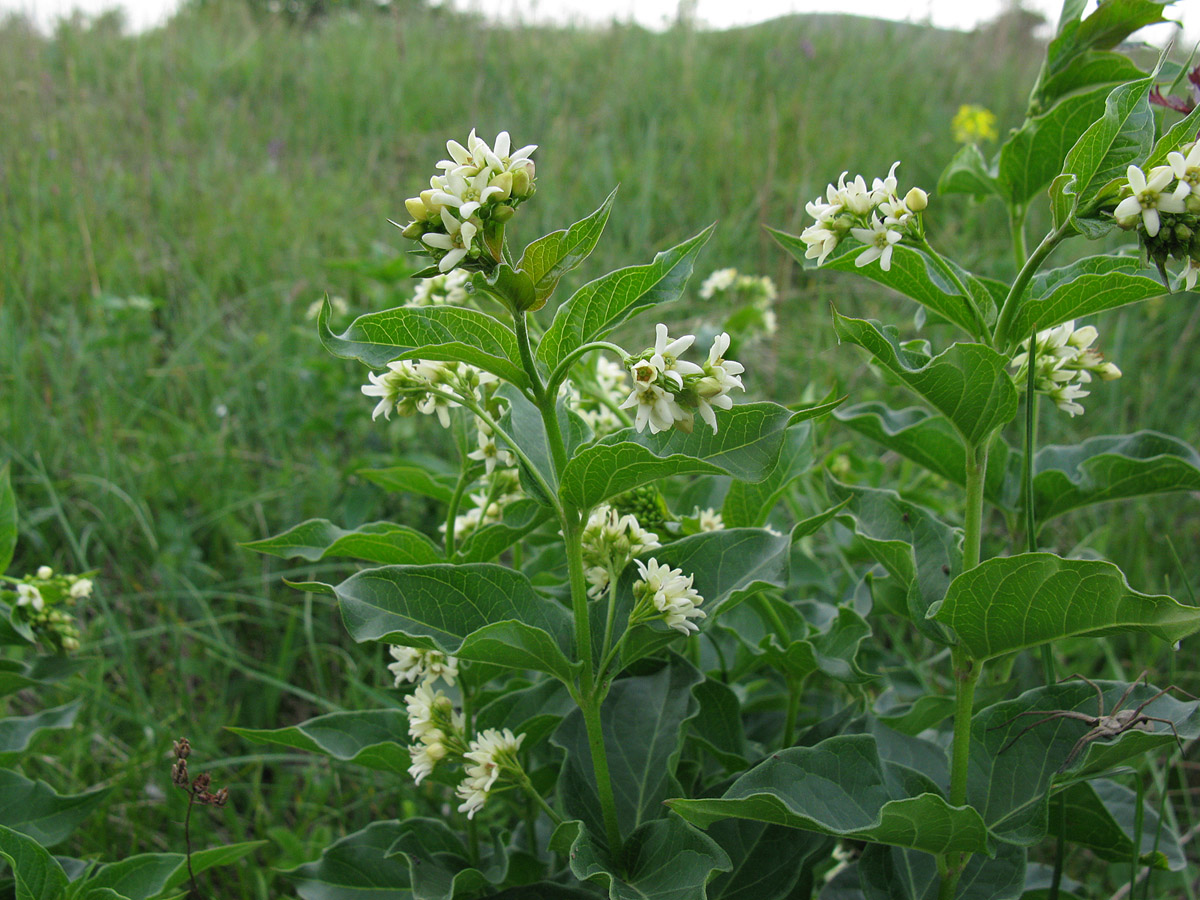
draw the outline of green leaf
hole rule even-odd
[[[1129,435],[1117,436],[1096,436],[1076,445],[1043,447],[1035,455],[1035,510],[1039,521],[1044,522],[1067,511],[1089,505],[1167,492],[1200,490],[1200,454],[1177,438],[1151,431],[1140,431]]]
[[[1103,114],[1110,88],[1103,87],[1079,95],[1068,97],[1045,112],[1029,119],[1003,143],[998,156],[998,179],[1010,202],[1024,204],[1031,200],[1063,170],[1063,165],[1071,149],[1094,122]]]
[[[867,248],[851,238],[843,241],[826,260],[820,269],[855,273],[890,288],[914,300],[945,319],[958,325],[970,334],[978,336],[979,329],[966,297],[933,264],[923,253],[903,243],[894,246],[890,269],[886,272],[878,265],[872,264],[858,269],[854,261]],[[994,302],[984,283],[953,263],[949,263],[958,277],[971,291],[985,318],[995,317]],[[799,237],[768,228],[776,241],[806,268],[815,268],[815,261],[804,259],[808,248]]]
[[[537,744],[557,728],[562,719],[577,706],[561,682],[549,679],[544,679],[526,688],[514,689],[510,687],[493,700],[480,708],[476,715],[476,730],[509,728],[516,734],[525,733],[526,738],[522,746],[527,749]]]
[[[878,701],[875,710],[876,718],[892,729],[906,735],[915,736],[928,729],[935,727],[954,715],[956,702],[952,696],[928,694],[920,697],[910,703],[904,703],[882,709]]]
[[[1144,632],[1173,644],[1200,629],[1200,608],[1185,606],[1168,596],[1142,594],[1131,589],[1120,569],[1111,563],[1093,560],[1069,560],[1047,553],[1028,553],[1011,557],[990,559],[953,580],[943,601],[929,610],[929,617],[952,628],[965,651],[976,660],[983,660],[1068,637],[1097,636],[1127,632]]]
[[[407,526],[384,522],[367,523],[352,530],[343,529],[324,519],[310,519],[278,535],[266,539],[242,543],[242,547],[281,558],[299,558],[314,562],[330,557],[349,557],[379,564],[429,564],[441,561],[442,555],[436,545],[425,535]]]
[[[977,196],[1002,193],[996,181],[996,173],[991,171],[978,146],[972,143],[962,146],[948,164],[939,177],[936,187],[937,195],[958,194],[967,194]]]
[[[528,387],[528,377],[518,362],[520,358],[516,335],[508,326],[488,314],[471,309],[451,306],[419,307],[402,307],[359,316],[342,335],[334,335],[328,326],[329,305],[327,300],[317,322],[323,346],[334,356],[358,360],[373,368],[381,368],[396,359],[416,359],[464,362],[486,370],[515,385]]]
[[[1098,119],[1081,135],[1064,160],[1062,174],[1076,176],[1071,190],[1080,204],[1089,201],[1112,179],[1123,176],[1128,166],[1144,159],[1150,151],[1153,132],[1153,117],[1147,97],[1154,81],[1152,76],[1117,86],[1106,98],[1103,116]]]
[[[188,880],[187,856],[180,853],[147,853],[129,857],[118,862],[103,865],[86,880],[87,897],[92,897],[92,892],[110,890],[115,895],[133,900],[152,900],[181,885]],[[218,865],[226,865],[241,859],[257,849],[266,845],[268,841],[252,841],[204,850],[192,854],[191,867],[194,872],[199,873]]]
[[[880,328],[876,322],[842,316],[834,311],[834,325],[839,337],[857,344],[867,350],[908,388],[923,398],[948,419],[967,445],[977,445],[1016,415],[1018,401],[1016,388],[1006,370],[1010,359],[981,344],[956,343],[934,358],[900,344],[895,328]]]
[[[403,832],[402,823],[393,820],[374,823],[336,842],[324,850],[319,860],[301,865],[285,873],[296,882],[295,891],[303,900],[413,900],[407,864],[404,860],[387,858],[387,853]]]
[[[33,782],[11,770],[0,768],[0,825],[28,835],[44,846],[52,846],[64,840],[76,826],[94,811],[109,793],[109,789],[99,789],[75,795],[60,795],[44,782]]]
[[[68,884],[67,876],[56,860],[33,838],[0,825],[0,857],[10,864],[15,882],[15,900],[61,900]]]
[[[1136,257],[1106,255],[1085,258],[1065,267],[1040,273],[1031,281],[1029,297],[1023,299],[1012,332],[1025,340],[1034,329],[1040,331],[1080,317],[1119,307],[1164,294],[1169,291],[1150,269],[1144,268]]]
[[[11,484],[10,472],[11,468],[10,463],[6,461],[0,468],[0,574],[4,573],[10,564],[14,554],[18,535],[17,508],[15,497]]]
[[[1192,112],[1172,125],[1157,141],[1142,167],[1145,172],[1166,163],[1167,157],[1171,152],[1178,150],[1184,144],[1194,140],[1200,127],[1200,104]]]
[[[537,358],[552,370],[573,351],[591,341],[601,340],[617,326],[640,310],[679,298],[692,272],[696,257],[711,235],[712,225],[697,235],[657,255],[650,264],[617,270],[585,285],[559,307],[549,328],[543,336],[537,350]]]
[[[572,626],[570,615],[564,607],[539,595],[524,575],[496,564],[461,565],[392,566],[360,571],[334,588],[347,629],[356,641],[379,641],[440,651],[464,659],[547,672],[569,684],[575,669],[562,650],[571,643]]]
[[[526,247],[517,268],[527,273],[533,283],[536,300],[544,302],[553,292],[562,276],[582,263],[593,250],[605,226],[618,189],[614,189],[598,209],[566,230],[556,231],[536,240]]]
[[[552,517],[552,512],[534,500],[524,499],[508,503],[504,507],[501,521],[486,525],[472,532],[463,542],[459,549],[457,558],[464,562],[488,562],[535,530]]]
[[[689,435],[674,429],[656,434],[625,429],[583,449],[570,459],[564,471],[560,493],[566,501],[588,510],[609,498],[635,487],[678,474],[725,474],[744,481],[761,481],[769,476],[776,464],[784,442],[784,432],[797,414],[775,403],[761,402],[739,405],[718,415],[720,430],[714,434],[706,427],[698,427]]]
[[[502,833],[492,831],[493,846],[476,867],[470,863],[467,849],[459,836],[442,821],[428,818],[410,818],[401,823],[401,833],[388,853],[389,857],[401,856],[408,862],[413,900],[450,900],[457,896],[470,896],[504,881],[508,868],[508,860],[502,841]]]
[[[68,704],[27,716],[0,719],[0,765],[9,765],[28,749],[37,733],[44,730],[70,728],[82,704],[82,700],[76,700]]]
[[[1049,792],[1056,777],[1080,780],[1108,771],[1144,753],[1174,744],[1175,739],[1167,725],[1153,722],[1154,732],[1134,728],[1114,738],[1087,742],[1067,773],[1058,774],[1081,738],[1090,730],[1087,722],[1061,717],[1040,721],[1039,712],[1072,711],[1095,717],[1101,709],[1096,689],[1076,680],[1033,689],[1010,701],[996,704],[976,714],[972,723],[967,801],[981,812],[992,834],[1003,841],[1029,847],[1043,839],[1048,831]],[[1163,695],[1142,710],[1148,715],[1169,719],[1184,742],[1200,735],[1200,703],[1180,701]],[[1120,682],[1097,682],[1104,698],[1103,711],[1110,716],[1130,686]],[[1158,689],[1138,684],[1127,697],[1121,709],[1135,709],[1158,693]]]
[[[806,636],[786,641],[775,634],[769,635],[760,645],[773,667],[800,681],[818,670],[843,683],[863,683],[875,677],[859,666],[858,654],[861,643],[873,633],[870,626],[855,610],[847,606],[836,607],[833,619]],[[765,603],[777,602],[770,598],[764,598]]]
[[[810,897],[814,866],[824,861],[833,844],[829,838],[800,830],[745,820],[730,819],[712,824],[707,833],[730,857],[732,867],[729,872],[718,875],[708,886],[708,900],[787,900],[794,897]]]
[[[778,752],[741,777],[718,799],[672,799],[667,805],[701,828],[720,819],[735,817],[804,829],[832,836],[919,849],[929,853],[990,851],[990,842],[984,822],[973,808],[950,806],[929,779],[910,769],[881,761],[873,734],[835,736],[813,747],[795,747]]]
[[[508,409],[499,423],[506,433],[514,437],[532,467],[527,466],[524,460],[517,459],[522,487],[526,493],[545,506],[553,506],[553,497],[543,488],[542,483],[552,492],[558,488],[558,478],[545,424],[539,409],[519,392],[510,388],[501,388],[500,393],[508,402]],[[568,408],[564,398],[560,398],[556,406],[556,421],[569,454],[591,434],[584,422]]]
[[[1065,788],[1053,803],[1065,803],[1063,815],[1063,834],[1070,843],[1088,848],[1100,858],[1111,862],[1128,863],[1134,852],[1133,836],[1136,822],[1137,793],[1111,780],[1096,779],[1090,781],[1074,783]],[[1165,823],[1160,823],[1158,813],[1148,804],[1144,804],[1142,832],[1138,847],[1140,861],[1151,868],[1175,871],[1186,869],[1187,860],[1179,844],[1178,835]],[[1051,835],[1058,835],[1058,812],[1051,817]]]
[[[381,469],[360,469],[356,474],[390,491],[422,494],[447,505],[452,498],[456,480],[455,476],[433,474],[424,467],[417,464],[407,463]]]
[[[942,600],[949,585],[962,570],[961,532],[941,521],[929,510],[904,500],[894,491],[847,486],[827,477],[827,486],[833,499],[849,499],[844,516],[871,554],[906,590],[907,614],[911,621],[930,638],[945,643],[945,635],[927,620],[927,614],[933,606]]]
[[[55,655],[33,657],[30,661],[0,659],[0,697],[4,696],[29,687],[52,684],[63,680],[81,670],[89,664],[88,660]]]
[[[879,402],[871,401],[840,409],[835,414],[836,419],[854,430],[955,484],[965,486],[966,452],[949,420],[918,407],[894,410]],[[1004,509],[1013,509],[1017,502],[1017,484],[1006,482],[1011,451],[1003,441],[995,438],[990,449],[985,484],[985,498]]]
[[[1100,85],[1109,85],[1131,81],[1145,77],[1145,73],[1127,56],[1121,53],[1099,50],[1088,50],[1077,57],[1066,67],[1048,79],[1040,86],[1038,94],[1043,103],[1049,103],[1066,94]]]
[[[793,482],[810,469],[814,461],[814,450],[811,427],[807,422],[786,430],[778,461],[768,476],[759,482],[733,481],[725,497],[721,512],[726,527],[752,526],[759,527],[765,525],[771,512]]]
[[[712,754],[723,766],[733,771],[740,771],[746,768],[749,760],[747,742],[742,719],[741,701],[733,689],[723,682],[707,678],[692,690],[699,704],[699,713],[689,724],[689,740]]]
[[[643,825],[628,838],[616,863],[580,821],[567,821],[557,828],[551,840],[551,848],[568,857],[572,873],[581,880],[594,882],[602,886],[612,900],[707,900],[706,886],[714,871],[726,871],[732,866],[728,856],[715,841],[673,815]]]
[[[226,726],[227,730],[256,743],[284,746],[317,753],[344,762],[354,763],[370,769],[405,775],[412,760],[404,743],[408,728],[407,713],[400,708],[333,713],[316,717],[298,725],[276,729],[252,729]]]
[[[601,719],[621,835],[629,836],[641,825],[667,814],[661,802],[678,789],[673,778],[686,731],[684,725],[698,713],[699,705],[691,693],[704,677],[682,658],[672,655],[668,663],[653,674],[625,678],[615,681],[601,708]],[[584,717],[578,708],[565,718],[552,740],[567,753],[559,778],[558,795],[566,816],[582,821],[593,835],[605,834]]]
[[[923,852],[875,844],[867,846],[858,862],[859,881],[862,900],[933,900],[938,897],[941,883],[936,858]],[[1016,900],[1022,896],[1025,883],[1027,854],[1023,849],[1007,845],[1000,845],[994,858],[977,854],[969,860],[953,894],[955,900]]]

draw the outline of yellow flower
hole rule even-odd
[[[995,114],[984,107],[976,105],[962,105],[952,121],[951,126],[954,140],[959,143],[974,143],[982,141],[995,141],[998,137]]]

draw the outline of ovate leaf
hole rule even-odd
[[[562,276],[582,263],[593,250],[605,227],[617,190],[614,189],[599,208],[567,229],[554,232],[536,240],[526,247],[518,264],[518,269],[526,273],[532,281],[536,300],[542,302],[552,294]]]
[[[617,326],[638,311],[678,298],[691,274],[697,255],[712,233],[711,226],[694,237],[658,254],[650,264],[617,270],[585,285],[559,307],[549,328],[543,336],[537,350],[537,358],[552,370],[573,351],[589,341],[601,340]]]
[[[551,518],[552,512],[534,500],[522,499],[504,504],[501,521],[479,527],[466,538],[459,549],[457,558],[465,562],[489,562]]]
[[[706,831],[729,856],[733,867],[729,872],[718,875],[708,887],[708,900],[786,900],[790,898],[811,896],[811,889],[806,891],[803,886],[811,885],[814,866],[824,861],[834,842],[827,837],[795,829],[746,820],[730,819],[715,823]]]
[[[691,435],[675,430],[654,434],[626,429],[604,438],[601,442],[583,449],[568,462],[563,474],[561,494],[569,502],[586,509],[629,489],[677,474],[725,474],[741,480],[754,482],[764,480],[775,467],[788,425],[802,415],[773,403],[761,402],[741,405],[718,413],[719,430],[716,434],[699,422]]]
[[[778,752],[738,779],[719,799],[673,799],[667,804],[686,819],[702,827],[721,819],[734,817],[804,829],[843,838],[915,848],[930,853],[988,851],[991,843],[982,819],[973,808],[949,806],[932,782],[910,769],[881,761],[873,735],[841,735],[824,741],[814,747],[796,747]]]
[[[0,719],[0,765],[7,765],[13,761],[28,748],[38,733],[45,730],[70,728],[82,704],[81,699],[70,703],[27,716]]]
[[[811,427],[807,422],[787,430],[777,463],[768,476],[760,482],[736,480],[729,487],[721,511],[726,527],[765,525],[772,510],[791,484],[805,473],[813,465],[814,455]]]
[[[982,196],[1000,192],[997,185],[995,172],[991,171],[978,146],[972,143],[964,145],[954,156],[940,176],[936,188],[938,195],[943,195],[956,193]]]
[[[458,658],[547,672],[569,683],[575,670],[562,650],[569,645],[572,629],[570,615],[564,607],[539,595],[524,575],[502,566],[486,564],[391,566],[360,571],[332,589],[338,599],[348,632],[358,641],[377,641],[438,650]]]
[[[862,900],[931,900],[938,896],[941,882],[935,857],[918,851],[875,844],[867,847],[857,863]],[[1022,897],[1026,879],[1026,851],[1021,848],[1001,844],[993,858],[978,853],[971,857],[958,881],[953,895],[956,900],[1015,900]]]
[[[15,881],[15,900],[61,900],[68,884],[67,876],[56,860],[33,838],[0,825],[0,857],[10,865]]]
[[[327,350],[335,356],[359,360],[372,368],[381,368],[396,359],[418,359],[463,362],[477,366],[519,386],[527,386],[528,378],[518,361],[520,357],[516,336],[511,328],[488,314],[467,308],[448,306],[420,307],[401,307],[357,317],[342,335],[334,335],[328,326],[329,305],[326,301],[317,321],[322,342]]]
[[[1122,176],[1129,165],[1144,159],[1150,151],[1153,132],[1153,118],[1147,96],[1155,80],[1152,76],[1117,86],[1106,98],[1103,115],[1088,127],[1068,153],[1061,174],[1072,175],[1076,178],[1071,190],[1081,203],[1090,200],[1112,179]]]
[[[283,746],[318,753],[340,761],[354,763],[371,769],[404,775],[412,762],[407,747],[408,717],[401,708],[332,713],[311,719],[299,725],[276,729],[251,729],[226,726],[229,730],[256,743]]]
[[[673,655],[668,663],[653,674],[620,679],[614,683],[600,711],[618,820],[622,835],[629,835],[644,823],[658,819],[667,813],[661,802],[673,793],[674,773],[686,732],[684,726],[700,709],[691,691],[704,677],[682,658]],[[565,718],[552,741],[567,753],[559,779],[558,794],[566,816],[581,820],[594,835],[605,835],[585,724],[581,710],[575,710]]]
[[[1069,784],[1052,802],[1065,804],[1062,817],[1064,837],[1072,844],[1086,847],[1102,859],[1112,862],[1127,863],[1133,855],[1138,796],[1136,792],[1107,778]],[[1143,864],[1158,869],[1180,871],[1186,867],[1187,861],[1179,843],[1178,835],[1165,823],[1160,823],[1157,811],[1144,802],[1142,833],[1138,845],[1139,857]],[[1056,812],[1050,819],[1050,834],[1058,835],[1058,816]]]
[[[493,832],[492,845],[477,865],[472,865],[461,837],[442,821],[428,818],[410,818],[401,823],[401,832],[387,855],[404,859],[408,861],[413,900],[450,900],[457,896],[471,896],[503,881],[508,869],[508,859],[499,832]]]
[[[1025,340],[1034,329],[1040,331],[1074,319],[1126,305],[1164,294],[1167,290],[1151,269],[1144,268],[1138,258],[1126,256],[1097,256],[1086,258],[1061,268],[1041,273],[1031,281],[1029,297],[1023,300],[1012,332]]]
[[[179,887],[189,878],[187,858],[183,853],[145,853],[101,866],[86,881],[89,899],[97,890],[107,890],[128,900],[153,900],[165,892]],[[199,873],[215,866],[233,863],[265,845],[267,841],[252,841],[195,852],[191,858],[191,871]]]
[[[74,795],[60,795],[44,782],[28,780],[12,770],[0,769],[0,824],[29,836],[44,846],[52,846],[66,839],[76,826],[97,809],[109,792],[107,788]]]
[[[393,820],[375,823],[336,842],[324,851],[319,860],[301,865],[285,873],[294,880],[296,893],[303,900],[412,900],[407,864],[403,859],[386,857],[388,852],[403,831],[401,823]]]
[[[867,350],[908,388],[923,398],[948,419],[968,445],[977,444],[1015,416],[1017,408],[1017,391],[1006,369],[1010,360],[983,344],[957,343],[932,359],[918,350],[902,346],[894,329],[881,327],[875,322],[841,316],[834,312],[834,324],[839,337],[857,344]]]
[[[1177,438],[1151,431],[1140,431],[1129,435],[1092,437],[1078,445],[1042,447],[1035,456],[1035,510],[1039,521],[1046,521],[1070,510],[1093,504],[1175,491],[1200,491],[1200,454]]]
[[[572,874],[578,878],[602,886],[610,900],[707,900],[706,886],[715,871],[727,871],[731,865],[729,858],[716,842],[676,816],[647,823],[628,837],[617,864],[580,821],[568,821],[559,826],[551,840],[551,848],[568,857]]]
[[[1168,596],[1143,594],[1130,589],[1121,570],[1111,563],[1093,560],[1070,560],[1046,553],[1025,553],[1017,556],[991,559],[957,577],[951,584],[943,601],[929,610],[929,617],[952,628],[966,652],[975,659],[983,660],[1068,637],[1097,636],[1127,632],[1144,632],[1172,643],[1200,629],[1200,608],[1185,606]]]
[[[384,522],[367,523],[352,530],[343,529],[324,519],[310,519],[274,537],[242,544],[246,548],[281,558],[299,558],[314,562],[331,557],[349,557],[379,564],[429,564],[441,561],[442,555],[437,546],[425,535],[407,526]]]
[[[456,477],[449,475],[440,475],[429,472],[426,468],[417,464],[406,463],[382,469],[372,469],[358,470],[357,474],[390,491],[396,492],[421,494],[447,504],[452,500]]]

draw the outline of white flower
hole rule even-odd
[[[78,580],[72,584],[69,590],[70,597],[74,599],[84,599],[91,595],[93,588],[93,582],[87,578]]]
[[[1093,375],[1105,381],[1111,381],[1121,377],[1122,373],[1116,365],[1105,360],[1101,354],[1091,346],[1098,338],[1098,331],[1090,325],[1076,329],[1073,320],[1038,333],[1035,337],[1033,378],[1035,391],[1048,395],[1060,409],[1073,417],[1084,412],[1083,406],[1076,401],[1090,394],[1081,387],[1092,381]],[[1019,388],[1023,389],[1028,381],[1029,349],[1027,340],[1021,344],[1021,351],[1010,365],[1018,370],[1014,376]]]
[[[708,358],[703,370],[704,376],[693,384],[696,400],[696,404],[701,417],[716,434],[718,430],[717,420],[713,410],[713,406],[727,410],[733,407],[733,401],[727,394],[735,388],[745,391],[740,375],[745,371],[743,366],[736,361],[723,359],[731,341],[729,333],[722,333],[715,338],[709,352]]]
[[[898,183],[894,173],[901,162],[895,161],[890,169],[888,175],[885,179],[874,178],[871,195],[872,202],[877,205],[881,204],[889,200],[895,200]]]
[[[443,724],[449,724],[456,729],[461,728],[459,714],[454,712],[452,702],[441,690],[432,691],[429,681],[421,683],[405,700],[409,719],[409,733],[412,738],[420,740],[437,729],[440,733]]]
[[[723,530],[724,526],[722,514],[711,508],[697,511],[698,526],[701,532],[707,532]]]
[[[697,632],[700,628],[690,619],[707,617],[698,607],[704,600],[692,586],[694,576],[683,576],[682,570],[660,564],[653,558],[644,563],[640,560],[634,560],[642,577],[633,585],[634,595],[640,603],[648,601],[670,627],[686,635]]]
[[[867,245],[867,249],[858,256],[855,261],[856,267],[863,267],[878,259],[882,270],[886,272],[890,270],[893,245],[901,240],[901,233],[884,224],[874,213],[871,218],[871,227],[867,229],[859,228],[852,228],[851,233],[857,240]]]
[[[512,467],[515,463],[513,455],[508,451],[497,446],[495,436],[480,422],[481,426],[478,431],[478,449],[467,454],[468,458],[478,461],[484,462],[487,475],[491,475],[498,462],[502,468]]]
[[[460,306],[465,304],[469,298],[466,287],[469,277],[463,270],[455,270],[448,273],[421,279],[415,290],[410,306],[423,306],[446,305]]]
[[[626,566],[632,557],[661,546],[656,533],[645,530],[633,514],[622,515],[607,505],[601,505],[591,512],[582,534],[582,545],[585,576],[591,586],[588,592],[589,596],[598,597],[609,587],[612,576],[618,575]]]
[[[389,664],[387,668],[395,677],[394,686],[399,687],[406,682],[415,682],[419,679],[429,683],[440,677],[453,687],[458,671],[457,659],[439,651],[397,646],[391,646],[388,651],[396,662]]]
[[[537,145],[527,145],[515,151],[511,151],[511,140],[508,131],[502,131],[497,135],[494,150],[489,149],[482,140],[477,139],[477,149],[482,151],[488,165],[499,174],[516,171],[520,169],[532,170],[534,164],[530,158],[533,152],[537,149]]]
[[[44,600],[39,590],[33,585],[21,583],[17,585],[17,606],[31,606],[34,611],[41,612],[44,608]]]
[[[1196,141],[1191,146],[1186,156],[1181,151],[1174,151],[1168,154],[1167,163],[1175,176],[1182,184],[1187,184],[1189,193],[1200,195],[1200,141]]]
[[[726,290],[733,285],[738,275],[738,270],[734,268],[725,268],[713,272],[702,284],[699,293],[701,299],[711,299],[715,294]]]
[[[1061,411],[1066,412],[1072,417],[1085,411],[1083,406],[1075,401],[1080,398],[1088,396],[1090,392],[1083,390],[1078,384],[1064,384],[1047,392],[1056,405]]]
[[[1200,276],[1200,263],[1190,257],[1182,274],[1183,289],[1189,291],[1194,289]]]
[[[865,216],[871,209],[874,203],[872,192],[868,191],[863,175],[858,175],[850,184],[846,184],[845,179],[848,172],[843,172],[839,179],[836,195],[836,202],[849,212],[857,216]]]
[[[646,384],[639,381],[629,396],[618,408],[625,409],[636,407],[635,428],[639,433],[648,425],[652,434],[671,429],[677,421],[686,422],[690,417],[679,405],[672,394],[654,384]]]
[[[466,219],[470,217],[493,197],[502,198],[506,192],[503,184],[492,184],[493,178],[490,169],[484,169],[476,174],[468,176],[451,172],[445,178],[445,188],[435,191],[433,198],[434,202],[443,206],[456,208],[460,217]],[[511,191],[511,177],[507,186]]]
[[[53,571],[51,567],[47,565],[42,565],[37,569],[36,576],[38,579],[47,580],[53,576]]]
[[[1151,171],[1149,180],[1137,166],[1130,165],[1127,170],[1128,186],[1133,194],[1121,201],[1114,210],[1114,217],[1119,224],[1126,227],[1132,225],[1140,215],[1147,234],[1151,237],[1157,236],[1160,226],[1159,212],[1180,213],[1186,210],[1182,199],[1192,190],[1187,183],[1181,182],[1174,193],[1165,196],[1163,192],[1174,176],[1171,166],[1162,166]]]
[[[687,375],[700,374],[704,371],[696,364],[677,358],[695,342],[695,335],[688,335],[672,340],[668,334],[668,327],[660,322],[656,327],[656,337],[654,352],[649,361],[659,372],[679,388],[683,387],[683,377]]]
[[[470,764],[464,767],[465,778],[456,789],[456,795],[464,801],[457,810],[466,813],[469,819],[484,805],[490,792],[506,767],[517,767],[516,754],[526,735],[515,736],[508,728],[502,732],[489,728],[472,741],[464,757]]]
[[[468,255],[478,229],[475,223],[468,220],[460,222],[449,210],[442,208],[440,216],[446,230],[444,234],[435,232],[422,235],[421,240],[430,247],[446,251],[438,266],[440,271],[444,273],[452,269]]]
[[[431,774],[438,762],[445,757],[447,750],[439,732],[437,737],[432,739],[427,743],[414,744],[409,747],[412,764],[407,771],[414,779],[418,786],[424,778]]]
[[[828,255],[836,248],[839,242],[839,234],[824,222],[820,221],[805,228],[800,237],[807,247],[805,254],[806,259],[816,259],[818,266],[823,264]]]

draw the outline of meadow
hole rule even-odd
[[[224,897],[287,897],[287,882],[272,872],[308,860],[334,837],[404,809],[392,781],[362,770],[250,745],[222,727],[270,728],[381,700],[391,691],[383,654],[344,635],[332,600],[291,590],[280,579],[311,580],[345,566],[287,566],[238,546],[318,515],[348,526],[385,518],[437,528],[425,502],[384,492],[353,473],[405,452],[434,455],[410,420],[372,423],[361,366],[326,356],[307,311],[325,295],[343,298],[353,316],[394,305],[408,293],[397,221],[450,134],[512,132],[517,143],[537,142],[539,193],[518,224],[527,239],[585,215],[619,182],[618,211],[574,285],[718,223],[696,275],[729,266],[775,279],[779,330],[765,350],[751,394],[785,403],[842,392],[868,399],[867,365],[835,350],[829,303],[869,317],[894,302],[888,293],[844,278],[812,278],[774,244],[763,224],[800,232],[804,205],[843,170],[883,173],[898,158],[904,181],[931,189],[955,149],[949,124],[962,103],[990,107],[1004,130],[1020,121],[1043,47],[1015,24],[961,34],[845,16],[804,16],[727,32],[499,27],[437,11],[332,16],[304,28],[257,16],[240,3],[189,7],[159,31],[126,37],[112,21],[66,24],[45,38],[14,19],[0,26],[0,456],[11,460],[22,524],[14,569],[97,570],[95,602],[85,616],[86,702],[72,741],[56,738],[25,769],[63,791],[110,785],[114,799],[72,837],[72,856],[179,850],[183,801],[167,784],[171,739],[186,734],[197,749],[197,766],[230,787],[231,807],[198,826],[199,841],[271,839],[249,864],[222,873]],[[1104,314],[1104,350],[1125,372],[1083,416],[1090,434],[1155,428],[1200,443],[1195,294]],[[1084,545],[1121,564],[1139,589],[1189,595],[1200,528],[1193,495],[1175,495],[1147,504],[1067,515],[1053,531],[1060,553]],[[1012,278],[998,204],[958,202],[930,226],[940,249],[984,273]],[[863,460],[862,479],[904,467],[834,427],[822,451]],[[1079,435],[1085,425],[1064,418],[1047,426],[1047,442]],[[698,277],[683,302],[698,320],[714,315],[697,297]]]

